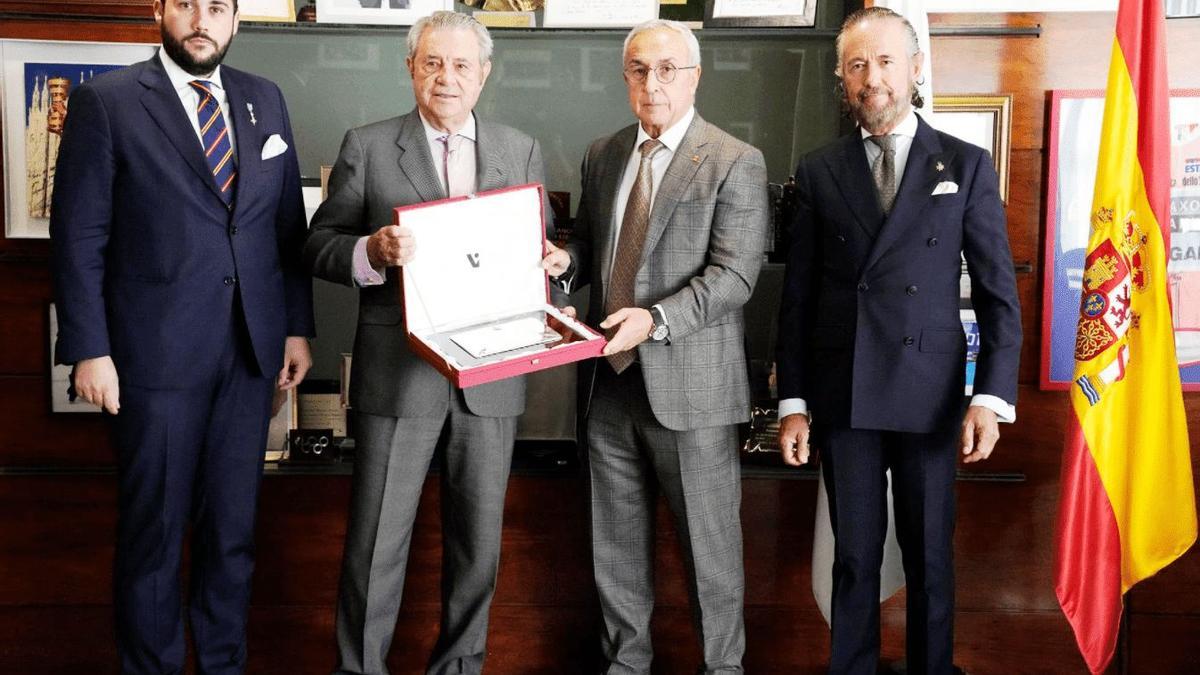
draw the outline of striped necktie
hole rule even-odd
[[[200,101],[197,107],[197,118],[199,122],[206,162],[211,171],[221,197],[228,207],[233,201],[237,174],[233,151],[226,124],[217,99],[212,90],[212,84],[204,80],[194,80],[189,83],[197,92]]]

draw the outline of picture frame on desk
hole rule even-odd
[[[1013,98],[1012,94],[964,94],[935,96],[933,103],[934,114],[932,124],[937,129],[983,148],[991,155],[999,180],[999,188],[1002,201],[1007,205],[1009,189],[1009,169],[1011,150],[1011,131]]]
[[[1042,334],[1039,386],[1044,390],[1065,390],[1071,387],[1074,376],[1076,331],[1079,318],[1084,264],[1091,225],[1092,202],[1104,108],[1103,90],[1055,90],[1050,92],[1047,150],[1048,172],[1046,181],[1044,258],[1043,263]],[[1167,264],[1167,285],[1173,311],[1176,351],[1184,391],[1200,391],[1200,90],[1171,90],[1170,95],[1171,230]]]
[[[49,219],[55,167],[62,132],[68,113],[70,92],[86,81],[101,74],[152,57],[156,45],[140,44],[52,41],[0,39],[0,125],[3,133],[4,165],[5,233],[7,238],[49,239]]]
[[[297,428],[298,412],[298,400],[294,388],[286,390],[276,389],[274,396],[272,410],[272,417],[269,423],[265,454],[265,461],[275,462],[286,458],[289,445],[289,433]]]
[[[705,28],[788,27],[812,27],[815,22],[816,0],[706,0],[705,4],[703,24]]]
[[[70,391],[72,366],[56,364],[56,344],[58,332],[57,316],[55,302],[47,303],[47,317],[48,393],[50,412],[55,413],[88,413],[97,414],[102,412],[101,407],[87,402],[81,398],[72,396]]]
[[[404,25],[411,25],[421,18],[439,10],[454,11],[454,0],[316,0],[316,23]]]

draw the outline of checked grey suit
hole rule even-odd
[[[634,289],[636,307],[660,305],[671,330],[667,342],[644,341],[637,349],[637,364],[617,375],[605,359],[596,359],[580,379],[586,389],[586,434],[590,463],[594,567],[605,623],[602,645],[610,673],[648,673],[652,655],[648,625],[653,607],[654,513],[657,492],[663,492],[674,515],[689,575],[689,592],[703,647],[705,672],[740,672],[745,639],[742,615],[743,577],[740,520],[740,478],[735,425],[748,418],[749,402],[742,307],[750,296],[760,268],[767,223],[766,171],[761,152],[695,116],[674,153],[655,195]],[[569,250],[575,270],[573,279],[590,284],[590,324],[602,321],[614,249],[614,204],[639,129],[636,124],[592,143],[583,162],[582,197]]]
[[[443,611],[440,637],[429,664],[429,673],[479,673],[484,658],[488,613],[498,570],[502,512],[517,417],[525,408],[525,381],[520,376],[459,391],[408,348],[399,298],[399,268],[389,268],[383,285],[361,288],[349,401],[357,413],[357,452],[350,519],[336,614],[340,673],[383,673],[400,604],[414,516],[435,445],[448,419],[448,443],[441,469],[443,524]],[[392,223],[394,207],[445,198],[417,111],[348,131],[330,178],[329,196],[315,214],[304,254],[316,277],[354,286],[352,258],[356,241]],[[538,142],[517,130],[476,119],[476,191],[543,181],[543,165]]]

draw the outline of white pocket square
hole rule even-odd
[[[958,189],[957,183],[950,181],[942,181],[937,184],[930,196],[935,196],[945,194],[953,194],[957,193]]]
[[[285,152],[288,148],[287,143],[277,134],[272,134],[263,146],[261,153],[261,160],[267,160],[277,156]]]

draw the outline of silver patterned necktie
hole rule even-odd
[[[880,156],[876,159],[871,168],[872,174],[882,208],[885,214],[890,212],[896,196],[895,143],[895,136],[890,134],[881,136],[877,135],[868,136],[868,140],[877,146],[881,152]]]
[[[639,148],[641,155],[638,171],[625,208],[610,277],[605,309],[608,315],[620,309],[634,306],[634,283],[639,266],[649,222],[652,188],[652,160],[655,154],[665,146],[656,139],[647,139]],[[615,371],[620,373],[633,363],[636,354],[632,349],[606,356]]]

